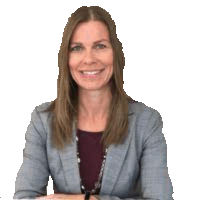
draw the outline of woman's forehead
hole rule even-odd
[[[106,26],[103,22],[97,21],[90,21],[88,22],[83,22],[79,24],[78,25],[74,31],[72,37],[71,42],[77,42],[81,43],[94,42],[98,40],[109,40],[109,34],[108,30]]]

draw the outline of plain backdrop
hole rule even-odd
[[[107,1],[47,1],[42,0],[28,1],[0,1],[0,90],[1,94],[0,103],[1,107],[0,120],[1,124],[0,141],[0,197],[4,199],[12,199],[15,191],[15,182],[18,171],[23,161],[23,150],[25,146],[25,134],[31,118],[31,114],[35,107],[43,103],[54,100],[57,94],[58,62],[58,54],[62,39],[64,28],[71,14],[78,8],[82,6],[100,6],[110,13],[116,24],[118,38],[122,43],[126,61],[124,69],[124,89],[129,96],[136,100],[144,103],[148,106],[158,110],[162,117],[164,124],[163,132],[167,141],[168,159],[168,170],[173,186],[175,200],[192,199],[198,199],[199,183],[200,174],[199,170],[200,166],[199,162],[200,108],[199,104],[200,100],[199,92],[200,80],[199,76],[200,62],[200,11],[199,1],[190,0],[186,1],[169,0],[165,1],[116,1],[112,4]],[[51,177],[48,187],[48,194],[53,194],[53,187]]]

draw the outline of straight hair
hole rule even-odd
[[[68,64],[70,43],[74,31],[79,23],[92,21],[99,21],[105,24],[108,29],[110,40],[113,50],[113,74],[108,84],[109,84],[111,90],[112,96],[110,107],[108,111],[108,118],[105,129],[102,134],[102,137],[100,143],[103,144],[103,151],[112,144],[122,144],[128,133],[128,102],[136,102],[131,97],[127,95],[123,89],[123,69],[125,65],[125,60],[121,43],[118,39],[116,33],[116,28],[115,23],[108,12],[102,8],[97,6],[88,7],[84,6],[77,9],[68,20],[68,22],[65,27],[62,39],[60,50],[58,54],[58,59],[59,75],[57,83],[57,97],[44,112],[51,112],[52,116],[51,128],[52,132],[52,145],[58,149],[63,149],[65,145],[70,144],[72,140],[73,121],[77,122],[78,114],[78,86],[71,76]]]

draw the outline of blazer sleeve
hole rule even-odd
[[[47,186],[49,178],[50,173],[48,165],[46,150],[46,133],[41,119],[36,107],[31,115],[31,121],[27,129],[25,136],[26,143],[23,152],[23,162],[17,176],[15,184],[15,188],[14,199],[34,199],[39,196],[47,195]]]
[[[165,139],[162,130],[163,124],[162,119],[159,113],[155,110],[151,109],[147,109],[146,111],[141,114],[141,119],[138,128],[145,131],[140,132],[143,138],[143,142],[142,155],[140,161],[140,173],[141,181],[139,185],[141,196],[130,198],[124,198],[124,200],[144,200],[142,199],[149,200],[173,200],[172,196],[173,192],[172,184],[168,174],[167,161],[167,147]],[[99,195],[95,195],[96,198],[102,200],[120,200],[120,198],[116,196]]]

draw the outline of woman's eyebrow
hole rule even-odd
[[[109,42],[107,39],[103,39],[99,40],[92,43],[96,44],[104,41]],[[79,42],[72,42],[71,45],[76,45],[74,44],[79,45],[83,45],[83,43]]]

